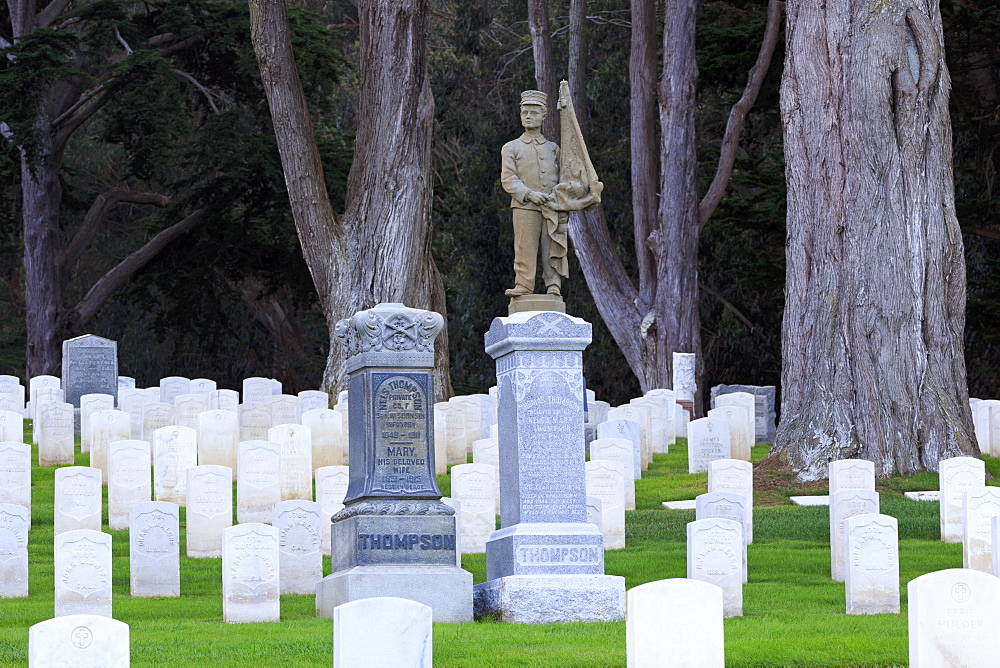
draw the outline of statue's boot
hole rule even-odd
[[[505,295],[511,297],[521,296],[529,294],[533,294],[531,288],[518,284],[512,288],[505,291]]]

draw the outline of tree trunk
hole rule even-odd
[[[585,139],[589,140],[590,120],[589,104],[586,92],[587,72],[586,74],[587,48],[586,28],[587,0],[571,0],[569,20],[569,47],[568,78],[578,123]]]
[[[26,373],[28,378],[40,375],[58,375],[61,358],[63,296],[59,260],[61,253],[59,223],[62,191],[59,175],[59,165],[53,160],[50,128],[49,95],[39,104],[36,124],[37,140],[33,148],[35,154],[31,157],[22,149],[21,163],[22,183],[22,212],[24,255],[25,324],[27,337],[26,356]]]
[[[536,88],[546,93],[548,100],[548,113],[543,123],[542,132],[550,140],[557,141],[560,136],[559,117],[556,108],[557,93],[550,27],[548,13],[548,0],[528,0],[528,20],[534,57]]]
[[[323,170],[307,105],[295,64],[285,3],[262,0],[250,0],[251,35],[271,113],[291,207],[303,253],[317,291],[328,327],[331,344],[323,384],[324,389],[334,393],[347,386],[343,351],[334,343],[334,328],[337,322],[353,313],[349,286],[347,240],[343,225],[334,213],[326,191]]]
[[[950,84],[944,56],[941,20],[936,0],[893,0],[875,5],[859,0],[789,0],[786,60],[781,93],[788,196],[786,301],[783,325],[782,417],[773,454],[805,481],[825,478],[829,461],[848,457],[872,460],[878,476],[936,470],[940,458],[977,454],[968,400],[963,349],[966,289],[962,236],[955,216],[948,103]]]
[[[659,370],[666,373],[672,385],[672,352],[696,353],[696,371],[700,388],[703,368],[700,340],[700,322],[698,310],[698,247],[700,231],[696,183],[697,163],[694,114],[697,71],[695,52],[695,24],[697,4],[695,0],[666,0],[663,35],[664,55],[659,94],[661,138],[661,187],[658,216],[659,224],[650,241],[656,261],[656,293],[654,309],[656,320],[648,335],[655,335]],[[701,392],[695,395],[695,415],[701,415]],[[662,387],[667,387],[664,377]]]
[[[348,180],[348,194],[344,223],[348,231],[352,263],[351,302],[353,310],[369,308],[380,302],[400,302],[412,307],[437,310],[447,319],[443,284],[431,254],[432,164],[432,137],[434,117],[434,102],[427,75],[426,50],[426,20],[428,9],[427,0],[374,0],[359,4],[361,81],[355,156]],[[435,345],[435,386],[439,400],[451,395],[446,333],[440,334]]]

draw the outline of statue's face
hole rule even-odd
[[[522,124],[525,129],[535,129],[540,128],[546,116],[545,109],[537,105],[523,105],[520,109],[520,116]]]

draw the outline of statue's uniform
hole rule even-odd
[[[532,138],[526,134],[505,144],[501,150],[502,160],[501,180],[504,189],[512,196],[511,203],[513,218],[515,257],[514,263],[515,287],[523,288],[528,294],[534,292],[537,262],[540,250],[542,258],[542,276],[546,289],[553,286],[558,290],[560,283],[560,277],[550,261],[550,241],[540,206],[529,202],[526,197],[531,190],[550,195],[559,181],[558,145],[540,136]]]

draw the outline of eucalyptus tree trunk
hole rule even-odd
[[[804,481],[825,478],[829,460],[860,457],[874,461],[877,475],[904,474],[937,469],[940,458],[977,454],[968,400],[963,348],[966,290],[962,235],[955,215],[948,101],[950,82],[944,55],[941,18],[936,0],[891,0],[874,4],[860,0],[788,0],[786,60],[781,95],[788,194],[787,280],[783,332],[782,418],[773,453]]]
[[[336,321],[381,302],[397,302],[446,314],[443,283],[431,256],[431,212],[432,192],[431,147],[434,105],[426,73],[426,19],[428,7],[424,0],[374,0],[360,4],[360,97],[354,159],[348,181],[346,209],[342,219],[337,217],[330,206],[308,110],[295,67],[284,2],[250,0],[253,40],[272,114],[289,195],[302,248],[318,292],[330,332],[331,345],[323,387],[332,393],[346,387],[345,353],[332,336]],[[446,332],[441,332],[435,343],[435,379],[438,398],[450,396]]]

